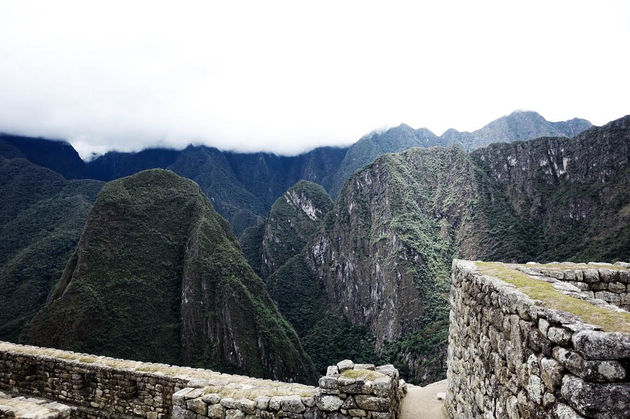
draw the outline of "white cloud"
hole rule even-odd
[[[0,3],[0,131],[67,138],[84,154],[111,149],[132,150],[158,144],[181,146],[194,141],[229,149],[295,153],[323,144],[348,144],[375,128],[405,122],[415,127],[425,126],[439,133],[450,127],[472,130],[519,107],[536,110],[552,121],[584,116],[599,125],[629,112],[630,75],[630,3],[623,1],[432,2],[430,6],[415,2],[317,1],[149,2],[19,1]]]

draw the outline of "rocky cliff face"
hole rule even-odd
[[[87,221],[79,243],[47,305],[35,316],[22,335],[23,342],[134,359],[178,363],[287,380],[310,381],[314,376],[312,364],[303,351],[295,331],[278,313],[262,282],[248,266],[226,221],[216,213],[197,185],[168,171],[155,169],[108,183],[99,194]]]
[[[532,141],[507,144],[495,144],[472,153],[472,157],[505,193],[511,205],[519,216],[537,226],[537,240],[531,240],[539,259],[549,260],[572,259],[586,259],[617,260],[627,257],[630,245],[630,115],[598,128],[592,128],[573,138],[542,138]]]
[[[419,382],[440,372],[446,326],[444,290],[448,289],[449,261],[454,257],[524,262],[529,260],[578,259],[617,261],[630,255],[629,185],[630,179],[628,149],[630,142],[630,116],[598,128],[593,128],[573,138],[546,138],[509,144],[496,144],[469,154],[458,148],[411,149],[401,153],[383,156],[353,175],[345,185],[322,230],[308,245],[307,262],[317,277],[322,278],[331,306],[356,325],[366,325],[374,335],[377,349]]]
[[[444,303],[443,297],[448,288],[449,264],[456,252],[467,255],[495,253],[488,231],[497,224],[487,213],[486,200],[500,201],[502,197],[482,174],[465,151],[455,148],[411,149],[399,154],[383,156],[371,165],[356,173],[346,184],[323,230],[309,246],[309,263],[323,280],[331,300],[340,302],[339,310],[355,324],[365,324],[374,332],[379,347],[423,328],[436,319]]]
[[[383,132],[374,132],[365,136],[350,147],[333,178],[328,189],[333,197],[336,197],[347,179],[357,170],[373,161],[382,154],[402,151],[412,147],[426,147],[459,145],[470,151],[494,143],[527,140],[545,136],[563,136],[572,137],[592,126],[589,121],[576,118],[567,121],[555,122],[548,121],[536,112],[522,111],[516,111],[500,118],[473,132],[461,132],[451,128],[439,137],[426,128],[414,129],[404,124],[387,130]]]
[[[332,179],[329,189],[333,197],[336,197],[346,181],[354,172],[373,161],[382,154],[398,152],[413,147],[427,147],[445,145],[447,143],[426,128],[415,129],[405,124],[400,125],[386,130],[382,132],[373,132],[363,137],[349,148],[337,171]]]
[[[324,189],[320,186],[314,183],[306,181],[301,181],[286,191],[272,206],[265,224],[261,247],[261,271],[264,278],[274,272],[284,264],[293,256],[299,253],[310,238],[318,229],[324,217],[332,207],[333,203]]]
[[[281,313],[293,326],[302,340],[305,349],[316,365],[318,372],[324,373],[328,365],[339,359],[348,357],[365,362],[374,362],[378,357],[375,352],[373,338],[370,332],[363,326],[354,326],[340,314],[331,311],[331,305],[322,282],[309,267],[306,262],[305,246],[320,229],[325,217],[334,204],[321,186],[307,181],[301,181],[285,192],[274,204],[265,222],[255,227],[248,228],[240,238],[242,248],[254,270],[262,270],[269,293]]]

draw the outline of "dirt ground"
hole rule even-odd
[[[437,393],[445,393],[447,388],[446,379],[423,387],[411,385],[408,385],[408,392],[402,403],[402,410],[401,419],[442,419],[446,418],[442,409],[444,401],[436,398]]]

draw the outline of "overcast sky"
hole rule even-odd
[[[84,156],[109,150],[135,150],[154,145],[183,146],[191,142],[244,151],[300,152],[319,145],[347,145],[372,130],[405,122],[415,127],[427,127],[439,135],[449,127],[471,131],[516,109],[535,110],[551,121],[582,117],[598,125],[630,113],[630,1],[434,1],[424,7],[417,2],[313,1],[138,2],[44,1],[35,2],[16,0],[0,2],[0,131],[68,139]]]

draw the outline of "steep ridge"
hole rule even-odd
[[[22,157],[30,161],[35,164],[48,168],[62,175],[67,179],[87,178],[87,166],[73,147],[67,141],[11,135],[5,134],[0,134],[0,154],[7,158],[16,157]],[[4,154],[10,149],[11,149],[11,154]]]
[[[591,127],[591,123],[587,120],[576,118],[566,121],[554,122],[548,121],[538,113],[530,111],[516,111],[500,118],[473,132],[462,132],[452,129],[447,130],[441,137],[449,144],[459,144],[469,151],[484,147],[492,143],[508,142],[528,140],[546,136],[559,136],[572,137]]]
[[[302,341],[305,349],[314,362],[318,372],[325,373],[327,366],[341,358],[351,358],[360,362],[373,362],[379,358],[375,352],[373,338],[367,329],[361,326],[354,326],[344,317],[334,313],[329,308],[330,304],[321,280],[317,278],[306,263],[304,248],[313,235],[319,231],[325,215],[332,207],[332,201],[321,186],[307,181],[300,181],[284,193],[274,204],[265,222],[255,227],[248,228],[240,238],[241,246],[250,263],[256,270],[263,271],[269,293],[284,317],[292,324]]]
[[[508,144],[495,144],[472,153],[473,158],[504,191],[516,213],[522,218],[537,226],[535,235],[527,239],[536,250],[536,257],[542,261],[563,260],[595,260],[614,261],[628,258],[630,249],[630,115],[600,127],[592,128],[573,138],[542,138],[531,141]]]
[[[323,188],[315,183],[307,181],[300,181],[285,192],[273,205],[265,222],[255,227],[248,228],[241,238],[240,243],[249,262],[255,271],[259,271],[266,280],[268,290],[281,312],[295,328],[300,335],[317,320],[326,306],[323,290],[304,263],[301,253],[308,241],[319,229],[324,217],[332,207],[333,203]]]
[[[107,181],[131,175],[140,171],[155,168],[166,168],[175,162],[181,151],[172,149],[162,148],[152,148],[130,153],[111,151],[87,163],[86,168],[86,177]]]
[[[345,185],[321,232],[307,246],[307,264],[323,282],[332,308],[356,325],[366,325],[374,336],[377,349],[416,382],[426,382],[442,376],[447,322],[445,293],[448,288],[449,266],[453,257],[522,262],[530,260],[575,259],[617,261],[630,255],[629,172],[630,117],[626,117],[600,128],[592,128],[573,138],[546,138],[509,144],[496,144],[469,154],[460,148],[411,149],[401,153],[382,156],[353,175]]]
[[[16,341],[23,326],[45,303],[50,289],[61,273],[78,240],[89,210],[103,182],[88,180],[69,181],[53,171],[36,165],[22,158],[6,159],[0,156],[0,195],[3,201],[0,207],[0,299],[0,340]]]
[[[246,153],[224,152],[212,147],[198,146],[190,146],[180,151],[164,149],[150,149],[135,153],[108,153],[88,163],[89,176],[97,179],[110,180],[135,173],[140,170],[151,168],[167,168],[182,176],[195,180],[201,187],[204,193],[211,199],[216,210],[229,221],[237,237],[248,227],[260,223],[266,215],[274,201],[290,186],[303,179],[320,183],[324,182],[325,178],[335,171],[346,152],[346,148],[321,147],[297,156],[280,156],[270,153]]]
[[[218,215],[196,184],[169,171],[154,169],[110,182],[103,187],[86,222],[80,241],[48,303],[31,321],[21,336],[22,341],[33,344],[135,359],[206,367],[218,370],[287,380],[310,381],[314,379],[314,370],[293,329],[280,315],[266,292],[264,284],[248,266],[226,221]]]
[[[589,128],[591,124],[587,120],[575,118],[571,120],[559,122],[550,122],[537,113],[528,111],[517,111],[491,122],[480,129],[472,132],[460,132],[454,129],[449,129],[439,137],[424,127],[416,130],[404,124],[381,132],[373,132],[362,138],[350,147],[335,176],[329,190],[332,196],[336,197],[347,179],[358,169],[373,161],[382,154],[401,151],[413,147],[449,146],[458,144],[469,151],[498,142],[508,142],[533,139],[543,136],[563,136],[572,137]]]
[[[383,132],[373,132],[363,137],[349,148],[335,175],[332,179],[330,190],[332,196],[336,197],[347,179],[357,170],[373,161],[382,154],[397,152],[413,147],[428,147],[448,144],[429,130],[424,128],[416,130],[406,124],[402,124],[396,127],[388,129]]]
[[[531,139],[545,135],[572,136],[589,127],[589,121],[578,119],[551,123],[537,113],[518,111],[498,119],[471,133],[449,130],[439,137],[426,128],[414,129],[405,124],[380,132],[373,132],[363,137],[349,148],[321,147],[296,156],[281,156],[270,153],[248,153],[226,152],[203,146],[190,146],[183,150],[156,148],[132,153],[110,152],[84,164],[72,147],[64,142],[33,138],[5,136],[0,138],[0,153],[6,157],[24,157],[38,164],[59,172],[67,178],[89,178],[108,181],[151,168],[167,168],[196,181],[213,203],[217,211],[229,221],[235,234],[239,237],[246,228],[260,223],[278,197],[299,180],[308,180],[322,185],[335,198],[347,179],[358,169],[373,161],[382,154],[401,151],[413,147],[447,146],[460,143],[466,150],[472,150],[494,142],[507,142]]]
[[[274,272],[294,255],[298,254],[313,234],[318,230],[323,218],[333,206],[332,200],[322,187],[314,183],[306,181],[300,181],[289,189],[274,203],[267,218],[261,247],[261,271],[265,277]]]
[[[458,254],[477,254],[495,258],[508,254],[523,254],[527,244],[519,239],[522,229],[501,193],[474,164],[468,153],[459,147],[439,148],[413,148],[397,154],[387,154],[353,175],[344,187],[321,232],[312,240],[307,249],[307,263],[317,278],[322,279],[332,309],[356,326],[366,326],[374,336],[376,350],[399,366],[414,382],[429,382],[442,376],[448,321],[447,299],[450,260]],[[499,247],[493,239],[493,231],[502,231],[506,239]],[[499,210],[504,218],[498,220],[492,215]]]

